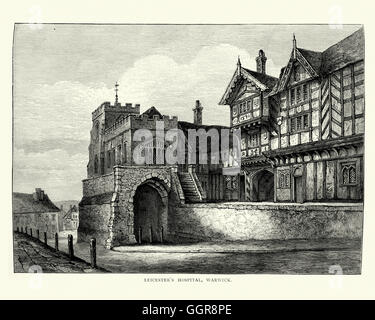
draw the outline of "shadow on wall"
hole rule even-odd
[[[319,205],[266,205],[225,203],[227,204],[192,204],[171,208],[169,214],[169,224],[171,241],[179,243],[188,242],[229,240],[229,241],[285,239],[312,239],[335,238],[358,239],[362,238],[362,224],[363,208],[361,204],[356,205],[333,207]]]

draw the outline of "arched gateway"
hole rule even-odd
[[[250,201],[270,202],[274,201],[274,174],[271,170],[263,169],[256,172],[250,176]]]
[[[137,243],[159,243],[164,241],[165,239],[167,229],[168,209],[168,192],[166,186],[164,186],[162,182],[155,179],[148,179],[137,187],[133,200],[134,224],[134,232]]]
[[[129,244],[140,243],[157,243],[168,239],[168,201],[171,188],[171,178],[173,168],[164,166],[138,166],[136,170],[131,166],[114,166],[114,191],[111,202],[111,214],[109,218],[108,231],[108,237],[106,241],[107,248]]]

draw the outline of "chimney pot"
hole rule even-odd
[[[194,124],[201,125],[202,123],[202,112],[203,108],[199,100],[196,100],[196,105],[194,109],[193,108],[194,114]]]
[[[266,74],[266,63],[267,57],[266,57],[264,52],[261,48],[259,51],[258,57],[256,58],[257,72],[259,73]]]

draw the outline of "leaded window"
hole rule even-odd
[[[356,163],[352,162],[353,163],[345,163],[341,164],[341,168],[342,182],[343,185],[353,185],[357,184],[357,178]]]
[[[290,171],[288,170],[282,170],[278,172],[278,187],[282,189],[287,188],[287,189],[290,188]]]
[[[290,105],[293,105],[305,102],[308,100],[308,84],[303,84],[290,89]]]
[[[309,114],[306,114],[302,115],[296,116],[290,119],[290,132],[296,132],[310,128],[309,127]]]
[[[257,147],[259,144],[259,134],[257,133],[255,134],[251,134],[249,137],[249,147]]]

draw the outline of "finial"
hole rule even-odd
[[[293,56],[295,60],[296,56],[296,50],[297,48],[295,35],[293,32]]]
[[[118,103],[118,89],[119,85],[117,81],[116,80],[115,89],[115,93],[116,91],[115,98],[115,105],[119,104]]]
[[[241,65],[240,56],[238,55],[237,70],[240,75],[241,72]]]

